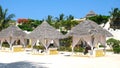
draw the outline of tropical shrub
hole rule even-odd
[[[61,51],[66,51],[66,47],[64,46],[60,46],[58,50]]]
[[[66,51],[71,52],[72,50],[72,48],[71,47],[61,46],[59,47],[59,51]],[[80,47],[74,47],[74,52],[83,52],[84,50],[84,48]]]
[[[9,48],[10,47],[8,43],[7,42],[3,42],[2,47],[6,47]]]
[[[98,16],[93,16],[88,18],[88,19],[93,21],[97,23],[97,24],[101,24],[104,23],[105,24],[108,20],[110,16],[100,15],[96,15]]]
[[[116,53],[120,53],[120,41],[112,38],[107,40],[107,45],[111,46],[115,54]]]
[[[83,52],[84,50],[84,48],[80,47],[75,47],[74,50],[76,52]]]
[[[58,50],[61,51],[68,51],[68,52],[72,51],[71,48],[71,47],[64,46],[60,46]]]
[[[33,46],[34,49],[37,49],[40,50],[38,49],[43,50],[45,49],[45,47],[41,45],[37,46],[39,45],[35,46],[37,45]]]

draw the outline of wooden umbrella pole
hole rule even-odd
[[[2,50],[2,43],[0,43],[0,50]]]
[[[72,56],[74,53],[74,46],[72,46]]]
[[[10,42],[10,51],[12,51],[12,44]]]

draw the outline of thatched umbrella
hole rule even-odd
[[[15,40],[20,39],[20,40],[23,44],[25,47],[24,39],[26,35],[26,33],[24,32],[18,27],[14,25],[13,25],[9,26],[9,27],[5,29],[0,32],[0,35],[1,47],[4,40],[5,41],[6,40],[10,46],[10,50],[12,50],[12,45]]]
[[[90,11],[85,17],[90,17],[98,15],[93,11]]]
[[[40,25],[29,34],[28,34],[27,38],[32,40],[32,48],[33,46],[36,42],[38,40],[40,40],[42,44],[43,44],[46,49],[46,51],[51,41],[51,40],[55,40],[53,41],[56,42],[56,43],[59,47],[59,39],[62,38],[63,38],[63,34],[61,33],[51,26],[45,21],[44,22],[43,21],[41,25]]]
[[[79,41],[80,39],[86,41],[91,47],[92,50],[96,43],[97,44],[99,42],[103,45],[105,45],[106,41],[106,37],[110,37],[113,35],[111,33],[104,29],[94,22],[89,20],[86,20],[82,22],[76,26],[72,28],[70,32],[69,31],[68,36],[73,36],[73,40],[72,49],[73,52],[75,46]]]

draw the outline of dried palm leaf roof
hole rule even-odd
[[[9,26],[9,27],[5,29],[0,32],[0,38],[6,38],[10,37],[15,38],[25,38],[26,34],[25,32],[24,32],[18,27],[14,25],[13,25]]]
[[[31,32],[27,37],[28,38],[41,39],[58,39],[63,38],[63,34],[61,33],[51,26],[45,21],[44,22],[43,21],[41,25],[40,25]]]
[[[70,35],[80,36],[89,35],[93,35],[91,34],[96,35],[100,35],[98,34],[103,35],[105,35],[103,36],[109,37],[113,36],[111,33],[104,29],[94,22],[90,20],[86,20],[80,23],[76,26],[72,28],[70,32],[67,34]]]
[[[96,16],[97,15],[94,11],[90,11],[86,16],[87,17]]]

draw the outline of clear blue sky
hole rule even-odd
[[[109,11],[111,11],[111,8],[120,8],[120,0],[0,0],[0,4],[4,9],[7,8],[9,12],[7,13],[12,13],[16,15],[17,16],[13,19],[24,18],[38,19],[42,20],[40,19],[44,19],[49,15],[53,15],[51,16],[57,17],[60,15],[58,14],[64,13],[66,16],[71,14],[72,15],[76,17],[74,18],[80,18],[85,16],[89,11],[93,10],[95,13],[105,15],[109,15]]]

